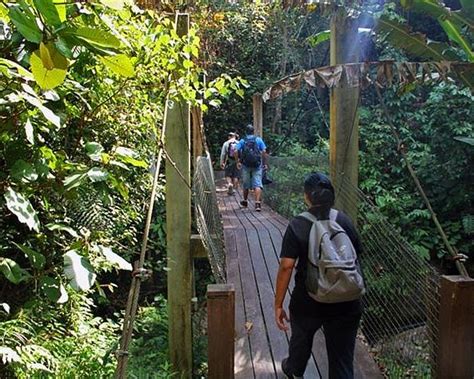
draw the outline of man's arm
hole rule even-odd
[[[262,162],[263,166],[267,168],[267,170],[269,169],[268,160],[269,154],[265,151],[267,150],[263,150],[262,153]]]
[[[268,158],[269,156],[266,150],[267,150],[267,148],[262,138],[258,137],[257,136],[257,140],[258,148],[260,149],[262,157],[262,164],[267,170],[269,169],[268,162]]]
[[[240,140],[238,143],[234,152],[234,157],[237,163],[237,168],[240,169],[242,165],[239,159],[239,152],[241,151],[243,144],[243,140]]]
[[[283,331],[287,331],[289,329],[287,323],[284,321],[290,321],[283,307],[283,302],[288,289],[289,283],[291,279],[292,272],[295,265],[296,260],[291,258],[281,258],[276,283],[276,290],[274,307],[275,311],[275,317],[276,323],[279,329]]]
[[[227,142],[225,142],[222,146],[220,158],[220,162],[221,168],[224,168],[226,163],[227,157]]]

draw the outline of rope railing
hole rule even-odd
[[[407,243],[397,230],[360,189],[354,188],[348,180],[343,177],[338,195],[345,203],[358,209],[357,224],[364,248],[361,263],[367,286],[367,293],[364,299],[365,310],[360,333],[369,345],[379,365],[388,377],[430,377],[435,366],[437,349],[439,296],[439,273]],[[302,179],[306,173],[317,170],[327,172],[327,160],[323,157],[288,157],[286,158],[271,158],[270,163],[273,183],[265,189],[265,201],[276,211],[289,218],[301,212],[305,207],[302,194]]]
[[[210,265],[216,281],[216,283],[226,283],[226,277],[225,252],[223,227],[219,211],[213,170],[211,160],[209,156],[202,156],[197,158],[195,168],[193,182],[193,195],[196,224],[203,243],[208,253]]]

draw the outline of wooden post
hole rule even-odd
[[[201,111],[198,107],[193,107],[191,111],[192,119],[192,137],[191,135],[192,143],[192,152],[193,162],[196,162],[197,157],[202,156],[203,150],[203,144],[201,131],[202,125],[202,116]]]
[[[255,132],[255,136],[256,135],[260,137],[263,137],[263,104],[262,95],[258,93],[253,95],[253,124]]]
[[[348,189],[344,189],[347,196],[339,196],[342,176],[348,179],[351,184],[357,187],[358,183],[358,119],[357,111],[359,98],[359,88],[350,87],[344,74],[339,84],[330,90],[330,175],[336,190],[336,207],[350,215],[355,223],[357,216],[357,197],[355,191],[347,193]],[[334,65],[358,61],[359,51],[358,22],[346,16],[344,9],[338,9],[333,15],[331,21],[330,64]]]
[[[438,326],[439,336],[437,343],[438,348],[436,377],[440,379],[445,378],[455,378],[470,379],[474,377],[474,279],[461,276],[441,276],[441,284],[440,317]]]
[[[208,379],[221,379],[223,378],[230,379],[234,378],[234,348],[235,326],[235,292],[232,284],[216,284],[207,286],[208,336]]]
[[[192,340],[191,317],[192,279],[192,261],[190,251],[191,221],[191,192],[189,186],[191,182],[190,173],[190,112],[189,105],[184,101],[175,101],[167,104],[168,108],[166,123],[165,145],[167,154],[176,167],[168,159],[166,163],[166,211],[167,233],[167,253],[169,270],[167,279],[168,291],[169,338],[170,361],[174,371],[179,371],[179,378],[192,378]],[[189,14],[177,14],[177,33],[181,36],[187,33],[189,25]]]

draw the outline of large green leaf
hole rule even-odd
[[[44,106],[39,98],[30,95],[27,93],[23,92],[22,91],[21,96],[23,98],[32,105],[38,108],[47,120],[51,122],[55,126],[59,127],[61,126],[60,119],[55,113],[45,106]]]
[[[65,0],[53,0],[54,3],[60,20],[62,22],[66,21],[67,17],[67,14],[66,5],[64,1]]]
[[[115,49],[120,48],[120,41],[113,35],[104,30],[100,29],[96,29],[87,27],[81,27],[74,31],[73,34],[77,38],[90,44],[105,48],[111,48]]]
[[[17,284],[30,278],[30,274],[19,266],[16,262],[11,259],[7,258],[0,257],[0,272],[2,272],[6,279],[15,284]]]
[[[29,163],[19,158],[13,165],[10,170],[11,176],[18,181],[27,182],[32,182],[37,181],[38,175],[34,167]]]
[[[57,27],[61,25],[61,20],[57,9],[53,1],[54,0],[33,0],[36,8],[41,14],[46,22],[52,26]]]
[[[70,285],[75,289],[81,291],[86,291],[90,289],[96,280],[96,276],[91,265],[87,259],[79,255],[75,250],[71,250],[64,255],[64,271],[66,276],[70,281]]]
[[[132,265],[124,259],[117,254],[113,252],[111,248],[100,245],[99,245],[94,248],[105,257],[109,263],[111,263],[113,266],[119,268],[117,269],[132,271]]]
[[[27,141],[32,145],[34,145],[34,130],[29,118],[26,122],[25,125],[25,132]]]
[[[99,182],[107,180],[109,174],[107,171],[97,167],[92,167],[87,173],[87,174],[89,178],[92,182]]]
[[[101,61],[109,68],[115,73],[121,76],[128,77],[134,77],[135,73],[133,65],[130,59],[127,55],[123,54],[117,54],[119,55],[100,57]]]
[[[147,168],[148,166],[146,162],[142,160],[139,159],[139,157],[138,153],[133,150],[129,148],[123,147],[119,147],[115,150],[115,154],[118,159],[127,164],[137,167]]]
[[[325,30],[307,38],[307,40],[310,46],[314,48],[315,47],[321,43],[330,39],[330,30]]]
[[[66,177],[63,182],[66,191],[68,191],[81,185],[82,182],[87,175],[87,173],[76,173]]]
[[[33,268],[39,270],[43,268],[46,262],[44,255],[32,249],[27,246],[21,244],[13,243],[16,247],[22,251],[28,258]]]
[[[18,219],[21,223],[25,223],[30,229],[39,232],[40,223],[35,210],[27,198],[26,198],[20,193],[15,192],[11,187],[8,187],[5,192],[4,196],[7,203],[7,207],[12,213],[16,215]]]
[[[100,0],[100,1],[103,5],[112,9],[118,10],[122,10],[123,9],[125,4],[125,0]]]
[[[31,55],[30,60],[31,69],[35,79],[39,86],[44,89],[52,89],[64,82],[67,73],[68,61],[56,48],[54,44],[49,43],[46,45],[41,42],[40,48]]]
[[[9,9],[2,3],[0,3],[0,21],[5,22],[3,23],[8,23],[10,20],[9,13]]]
[[[472,146],[474,146],[474,138],[468,137],[454,137],[455,140],[466,143]]]
[[[46,277],[41,278],[40,283],[39,281],[40,288],[51,301],[59,303],[65,303],[68,299],[68,295],[64,287],[58,278]]]
[[[462,13],[458,12],[453,12],[440,1],[438,0],[401,0],[401,5],[406,9],[412,10],[416,12],[421,13],[432,16],[433,18],[438,19],[448,20],[458,22],[466,25],[470,27],[470,28],[474,28],[474,24],[466,17],[464,17]],[[464,6],[465,9],[469,9],[468,8]],[[472,4],[472,0],[470,0]]]
[[[42,40],[42,33],[38,26],[36,22],[36,18],[32,12],[27,4],[23,1],[21,1],[19,6],[16,5],[9,8],[9,16],[11,20],[18,30],[23,36],[26,40],[31,42],[38,43]]]
[[[8,70],[9,73],[16,76],[20,76],[27,80],[33,80],[34,78],[32,74],[27,70],[23,67],[17,63],[10,60],[4,58],[0,58],[0,71],[4,73],[4,68]]]
[[[78,238],[78,235],[76,231],[71,227],[67,225],[55,223],[50,223],[45,225],[49,230],[53,231],[57,230],[66,232],[75,238]]]
[[[96,142],[87,142],[85,146],[86,152],[90,159],[94,161],[99,162],[102,160],[102,154],[104,151],[104,149],[102,145]]]
[[[375,31],[385,36],[386,40],[393,45],[406,51],[411,54],[421,58],[437,61],[448,60],[451,58],[447,53],[449,46],[445,44],[440,43],[427,40],[424,34],[412,32],[407,25],[398,21],[389,19],[387,16],[383,15],[376,21]]]
[[[447,19],[440,17],[438,21],[451,41],[455,42],[457,44],[465,51],[470,62],[474,62],[474,54],[471,48],[469,43],[463,36],[459,27],[453,22]]]

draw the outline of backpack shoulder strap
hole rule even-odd
[[[314,223],[318,222],[318,220],[314,215],[309,212],[306,211],[301,213],[298,215]]]
[[[332,221],[336,221],[337,215],[338,215],[338,211],[335,209],[331,208],[329,215],[329,219]]]

